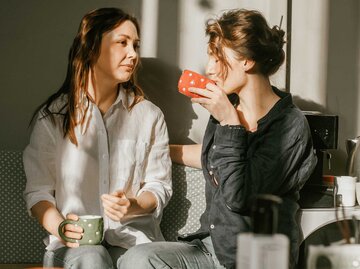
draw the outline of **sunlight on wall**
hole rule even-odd
[[[360,74],[360,37],[360,33],[358,36],[357,46],[358,44],[357,59],[357,74]],[[357,134],[360,135],[360,122],[358,121],[357,120],[356,125]],[[357,91],[360,92],[360,76],[358,76],[357,85]],[[357,28],[359,32],[360,29],[360,20],[359,18]],[[357,109],[357,115],[360,115],[360,106],[358,106]],[[360,94],[358,94],[358,98],[357,103],[360,104]],[[360,14],[360,3],[358,6],[358,14]]]
[[[358,178],[359,181],[360,179],[360,149],[358,149],[358,153],[356,155],[354,167],[355,174]],[[356,131],[355,136],[360,136],[360,124],[359,120],[358,120],[354,122],[354,127]],[[357,74],[360,74],[360,49],[358,49],[357,54]],[[357,83],[357,92],[360,93],[360,76],[358,76]],[[357,111],[356,115],[360,115],[360,106],[357,106]],[[357,97],[357,104],[360,104],[360,94],[358,94]],[[360,45],[360,35],[358,35],[358,41],[357,39],[358,48]],[[360,30],[360,20],[358,20],[357,29]],[[360,14],[360,3],[358,6],[358,14]]]
[[[292,25],[292,49],[291,82],[290,89],[291,93],[298,96],[302,99],[311,101],[322,106],[326,106],[327,57],[328,41],[328,9],[329,1],[324,1],[298,0],[293,2],[293,6]]]
[[[141,42],[140,53],[142,57],[157,57],[158,28],[158,20],[159,0],[148,0],[142,1],[141,18]]]

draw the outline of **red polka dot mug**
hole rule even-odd
[[[211,83],[215,84],[215,82],[204,76],[193,71],[189,70],[184,70],[179,80],[178,85],[178,91],[183,94],[187,96],[192,98],[196,98],[200,97],[200,95],[193,93],[188,90],[192,87],[197,88],[206,89],[206,85],[207,83]]]

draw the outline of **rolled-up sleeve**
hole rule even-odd
[[[41,201],[49,201],[55,205],[54,191],[55,187],[55,146],[54,129],[51,122],[46,118],[38,118],[35,124],[30,138],[30,142],[23,152],[23,160],[26,177],[27,180],[24,192],[24,197],[30,217],[31,215],[31,208],[37,203]]]
[[[149,149],[148,157],[144,175],[144,186],[139,190],[138,195],[145,191],[153,193],[157,200],[157,208],[153,214],[155,218],[160,217],[165,206],[166,206],[172,195],[172,188],[171,171],[172,165],[169,153],[169,142],[167,129],[163,114],[159,113],[153,129],[151,143]]]

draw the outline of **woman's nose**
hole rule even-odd
[[[131,46],[129,46],[128,53],[128,57],[131,58],[136,59],[137,57],[137,53],[135,49]]]

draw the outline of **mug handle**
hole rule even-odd
[[[67,224],[76,224],[77,222],[78,221],[70,220],[67,219],[63,221],[59,224],[58,231],[58,232],[60,236],[64,241],[72,243],[77,243],[77,240],[72,238],[70,238],[64,235],[63,231],[63,227]]]

